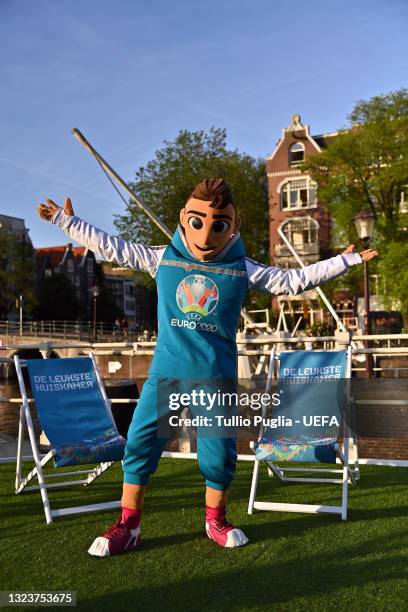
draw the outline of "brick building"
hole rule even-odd
[[[143,331],[147,329],[152,331],[157,329],[157,294],[155,289],[151,289],[137,283],[137,275],[129,269],[116,267],[107,262],[101,262],[102,269],[104,276],[104,285],[109,289],[113,295],[116,303],[123,313],[129,324],[131,330]]]
[[[11,216],[10,215],[0,214],[0,229],[13,237],[13,242],[15,241],[15,249],[17,249],[20,256],[24,258],[25,264],[29,264],[29,271],[34,267],[34,254],[32,242],[29,233],[29,228],[26,227],[24,219]],[[10,251],[8,247],[3,245],[0,255],[0,263],[2,270],[10,273],[14,271],[16,262],[13,254],[13,250]],[[6,302],[3,302],[0,312],[0,317],[9,320],[17,320],[19,315],[18,310],[14,306],[10,307]],[[16,287],[7,283],[7,287],[4,288],[6,294],[11,290],[17,299],[18,296]]]
[[[66,275],[71,282],[81,306],[81,318],[84,320],[91,320],[91,290],[96,284],[96,262],[94,253],[85,247],[74,247],[70,242],[66,245],[34,249],[36,253],[37,273],[37,279],[39,282],[43,279],[51,276],[56,273],[62,273]]]
[[[283,268],[295,267],[299,266],[279,234],[278,229],[286,235],[305,264],[310,264],[334,255],[332,242],[333,224],[326,205],[320,200],[316,184],[307,172],[302,171],[301,164],[307,157],[321,152],[336,135],[335,133],[312,136],[308,125],[303,125],[299,115],[294,115],[288,128],[282,129],[282,135],[270,157],[266,158],[266,169],[268,180],[270,235],[270,254],[272,263]],[[296,320],[301,314],[307,323],[312,324],[326,320],[330,321],[331,317],[321,308],[316,291],[312,290],[297,296],[281,296],[274,300],[273,306],[277,309],[280,304],[284,304],[286,313]],[[346,286],[336,296],[334,305],[339,315],[349,327],[353,327],[355,323],[353,298]]]

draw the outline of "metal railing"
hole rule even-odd
[[[102,337],[94,342],[84,335],[82,341],[78,336],[71,340],[79,340],[78,345],[74,342],[66,343],[63,336],[54,340],[45,334],[46,339],[28,343],[11,342],[0,345],[0,362],[5,364],[12,361],[7,357],[1,357],[1,351],[15,350],[39,349],[43,355],[52,353],[53,349],[78,348],[81,355],[91,351],[98,355],[108,355],[145,356],[153,354],[156,343],[156,336],[147,339],[144,335],[139,334],[134,338],[125,338],[123,341],[112,339],[112,330],[108,330],[106,339]],[[356,334],[350,336],[350,340],[353,344],[353,355],[356,359],[352,370],[356,372],[364,369],[363,364],[365,354],[372,354],[375,361],[374,371],[378,372],[394,370],[396,374],[408,369],[408,334],[400,334],[370,335]],[[344,340],[340,341],[338,335],[328,336],[317,336],[313,337],[300,335],[293,337],[288,333],[270,334],[259,337],[246,335],[242,337],[242,332],[237,334],[238,357],[265,359],[270,354],[272,346],[277,345],[278,350],[292,350],[305,348],[309,350],[331,350],[345,346],[348,342]],[[376,363],[380,357],[402,357],[407,358],[407,365],[401,364],[388,367],[381,367]],[[365,346],[368,340],[370,347]]]
[[[346,346],[336,336],[314,337],[303,336],[289,337],[282,335],[278,337],[272,335],[261,338],[237,338],[238,352],[239,358],[249,359],[255,356],[255,368],[248,371],[250,377],[256,375],[260,364],[266,373],[268,367],[268,357],[274,344],[280,350],[296,349],[310,342],[318,349],[323,346],[329,350]],[[370,336],[360,335],[353,336],[352,340],[355,346],[353,353],[355,357],[363,358],[365,354],[371,353],[375,359],[379,356],[400,356],[407,357],[407,367],[396,366],[392,367],[378,367],[375,363],[374,372],[385,372],[393,369],[395,376],[399,376],[400,371],[408,370],[408,334],[389,334],[384,336],[374,335]],[[145,355],[153,355],[156,342],[138,341],[134,342],[112,343],[114,342],[86,343],[77,345],[81,354],[86,354],[88,350],[93,351],[95,355],[124,355],[128,356]],[[385,459],[380,457],[376,459],[361,459],[360,463],[384,465],[395,465],[408,467],[408,460]],[[73,348],[72,344],[48,341],[36,343],[38,347],[50,351],[54,348]],[[179,452],[165,452],[162,456],[180,457],[185,458],[196,457],[195,453]],[[16,344],[9,346],[0,346],[0,352],[9,348],[25,350],[28,345]],[[125,403],[135,402],[135,398],[125,398],[121,399],[111,399],[112,403]],[[0,401],[20,404],[21,398],[0,398]],[[253,461],[253,455],[240,454],[237,459],[249,461]],[[0,357],[0,363],[13,363],[12,357]],[[390,403],[390,400],[379,398],[374,402],[379,405]],[[0,464],[15,461],[13,457],[0,458]],[[355,373],[365,369],[355,362],[352,369]],[[377,344],[373,347],[367,348],[363,343],[367,340]],[[406,404],[406,400],[391,400],[396,404],[401,405]],[[360,403],[373,403],[374,400],[360,400]],[[23,459],[28,460],[30,455]]]
[[[62,320],[58,321],[54,320],[48,321],[23,321],[22,325],[19,321],[10,321],[0,321],[0,336],[28,336],[38,338],[57,338],[69,340],[90,341],[94,340],[94,330],[95,332],[96,340],[117,341],[127,340],[136,341],[141,337],[145,339],[150,338],[150,332],[131,329],[125,329],[110,323],[98,321],[94,327],[93,321],[76,321]]]

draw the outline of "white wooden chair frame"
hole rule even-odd
[[[360,476],[359,469],[357,443],[351,431],[348,419],[344,419],[343,428],[343,442],[341,448],[339,444],[334,445],[337,457],[336,462],[342,464],[340,468],[288,467],[283,467],[272,461],[255,458],[248,508],[248,514],[252,514],[254,510],[260,510],[313,513],[329,513],[341,515],[342,520],[347,520],[348,484],[355,485]],[[255,501],[261,461],[266,464],[270,476],[276,475],[282,484],[301,483],[338,484],[342,486],[342,497],[341,506],[332,506],[305,504]],[[352,359],[352,347],[348,346],[347,350],[346,373],[346,387],[345,391],[348,408],[354,400],[350,395],[350,390]],[[269,391],[275,376],[275,366],[276,352],[274,347],[271,352],[266,391]],[[342,475],[338,478],[328,478],[285,476],[288,474],[300,472],[316,474],[328,473]],[[250,442],[250,448],[256,453],[256,443]],[[261,427],[258,440],[262,439],[264,427]]]
[[[19,494],[23,492],[40,490],[47,525],[51,523],[55,517],[114,509],[121,507],[121,501],[116,501],[62,508],[51,510],[48,494],[48,489],[77,485],[87,486],[113,465],[113,461],[100,463],[91,469],[80,469],[58,473],[44,474],[43,468],[55,456],[56,452],[54,448],[41,457],[35,434],[30,407],[34,400],[28,399],[21,367],[27,367],[26,361],[21,359],[15,354],[14,359],[22,401],[20,408],[18,439],[16,466],[15,493]],[[35,466],[24,478],[22,474],[22,466],[23,460],[22,453],[24,429],[26,423]],[[112,416],[110,404],[93,354],[89,353],[95,371],[96,379],[109,414]],[[49,483],[47,479],[64,478],[68,476],[80,476],[80,478]],[[27,486],[35,477],[38,481],[38,485]]]

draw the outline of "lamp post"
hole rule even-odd
[[[367,210],[364,210],[353,217],[353,218],[358,236],[365,249],[369,247],[372,239],[374,226],[374,216],[372,212]],[[364,308],[365,312],[364,317],[364,335],[371,335],[370,306],[369,277],[368,270],[368,262],[364,261]],[[367,352],[365,368],[367,378],[371,378],[373,375],[373,356]],[[370,345],[369,341],[365,341],[366,348],[369,348]]]
[[[16,299],[16,306],[19,311],[19,333],[21,337],[23,334],[23,295],[19,295],[19,298]],[[1,223],[0,226],[1,228]]]
[[[98,298],[100,292],[98,287],[94,285],[91,289],[93,301],[93,340],[95,343],[96,339],[96,316],[97,296]]]

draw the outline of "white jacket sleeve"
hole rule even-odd
[[[71,238],[81,245],[86,247],[105,260],[111,262],[115,262],[120,265],[131,268],[135,270],[148,272],[153,278],[156,275],[157,269],[166,247],[164,246],[147,246],[126,241],[118,237],[112,236],[90,224],[76,216],[72,216],[66,215],[62,208],[52,216],[51,222],[56,225],[61,229]]]
[[[276,295],[287,294],[295,295],[307,290],[309,290],[347,271],[351,265],[362,263],[361,256],[357,253],[347,253],[300,268],[285,270],[279,267],[267,266],[246,257],[246,264],[249,284],[249,288],[255,289]]]

